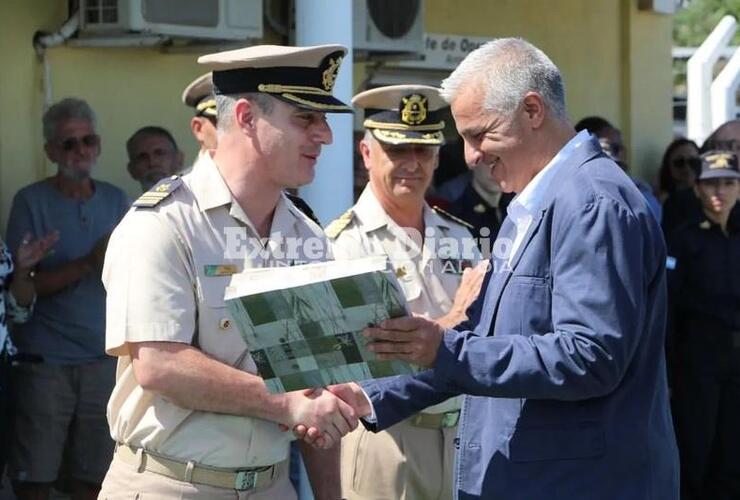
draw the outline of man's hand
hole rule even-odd
[[[425,367],[430,367],[434,365],[438,348],[443,336],[444,330],[441,324],[419,316],[383,320],[379,327],[370,327],[365,329],[363,334],[371,341],[368,345],[368,349],[376,353],[379,360],[401,360]]]
[[[283,424],[289,429],[305,429],[310,436],[306,441],[319,448],[326,449],[333,447],[345,435],[356,428],[358,424],[357,414],[353,407],[325,389],[311,389],[311,390],[286,393],[286,418]]]
[[[490,261],[486,260],[479,263],[474,267],[465,269],[463,272],[461,282],[456,292],[451,309],[446,315],[436,320],[445,328],[451,328],[468,319],[466,315],[466,311],[478,296]]]
[[[13,257],[18,275],[21,279],[25,279],[34,266],[48,254],[52,247],[59,239],[59,231],[53,231],[42,237],[34,240],[30,233],[25,234]]]
[[[360,418],[364,417],[372,413],[372,409],[368,400],[364,393],[358,384],[354,383],[345,383],[328,386],[326,390],[330,392],[354,408],[356,416]],[[311,427],[304,424],[300,424],[293,427],[293,433],[296,438],[304,441],[316,447],[323,447],[323,441],[321,432],[315,427]],[[320,389],[307,389],[304,394],[309,395]],[[288,430],[287,426],[282,430]]]

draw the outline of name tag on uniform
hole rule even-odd
[[[229,264],[221,264],[219,265],[205,265],[204,268],[205,276],[210,277],[230,276],[239,272],[237,265]]]

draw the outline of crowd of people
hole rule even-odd
[[[559,71],[543,52],[521,39],[498,39],[473,52],[439,88],[400,84],[363,91],[346,105],[331,94],[345,48],[259,46],[200,57],[209,70],[185,88],[181,101],[195,111],[189,127],[201,148],[191,168],[168,129],[144,125],[126,140],[127,170],[144,193],[132,203],[121,189],[94,177],[102,144],[93,110],[84,100],[66,97],[43,113],[44,150],[58,173],[20,189],[14,198],[0,252],[0,460],[18,500],[49,498],[55,487],[78,499],[134,498],[132,493],[164,498],[295,498],[291,469],[301,455],[317,498],[383,499],[520,498],[678,498],[679,490],[682,499],[740,499],[740,465],[735,456],[740,415],[740,119],[723,124],[701,145],[678,137],[665,148],[655,187],[631,175],[621,131],[602,116],[590,116],[569,124]],[[269,394],[223,300],[230,275],[243,269],[310,262],[316,257],[302,254],[288,263],[268,242],[276,236],[318,239],[332,251],[319,260],[385,255],[415,317],[391,320],[364,331],[377,355],[430,368],[416,375],[277,395]],[[358,156],[368,176],[354,206],[324,229],[294,190],[312,181],[321,148],[333,140],[325,113],[364,112]],[[435,187],[432,182],[446,141],[461,141],[470,171]],[[225,230],[236,226],[263,246],[259,257],[227,258]],[[450,105],[460,138],[445,138],[441,111]],[[458,251],[438,256],[435,238],[459,241]],[[496,238],[509,244],[504,256],[495,252]]]

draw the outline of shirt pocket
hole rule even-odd
[[[202,351],[219,360],[234,367],[241,368],[251,372],[255,371],[251,358],[247,361],[248,349],[238,329],[224,298],[225,289],[231,276],[207,277],[198,276],[201,296],[198,307],[198,318],[197,345]]]
[[[520,321],[520,334],[526,336],[546,334],[553,331],[551,306],[552,302],[552,296],[549,278],[533,276],[518,276],[512,276],[509,286],[514,287],[518,303],[516,307]]]
[[[422,291],[421,282],[421,278],[414,262],[410,260],[406,261],[393,261],[389,263],[396,276],[406,298],[408,303],[420,298]]]

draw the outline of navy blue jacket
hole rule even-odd
[[[678,499],[678,459],[668,402],[664,345],[666,313],[666,253],[660,227],[634,183],[601,150],[594,140],[577,149],[555,178],[509,268],[495,256],[480,296],[469,312],[470,321],[446,332],[433,369],[413,375],[379,379],[362,384],[372,401],[378,420],[375,429],[383,429],[429,406],[456,394],[466,394],[459,426],[455,477],[458,499],[557,500]],[[513,238],[516,230],[507,218],[498,238]]]

